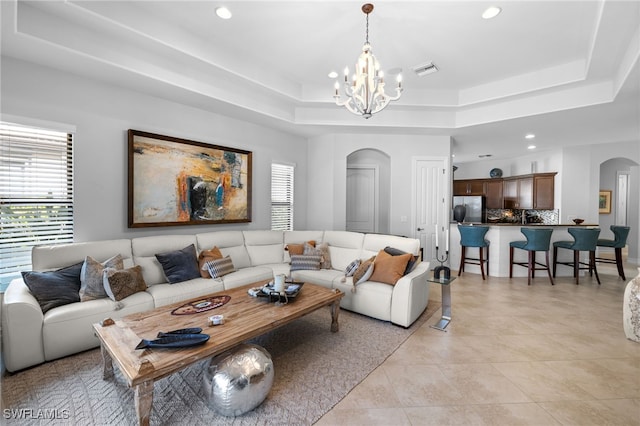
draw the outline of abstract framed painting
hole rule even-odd
[[[248,151],[129,129],[128,134],[128,224],[129,228],[251,222],[251,189],[252,153]]]

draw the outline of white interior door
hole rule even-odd
[[[346,230],[358,232],[378,232],[377,220],[378,200],[377,201],[378,184],[378,180],[377,166],[371,166],[358,165],[347,167],[347,183],[346,194],[347,198],[346,207]]]
[[[415,211],[413,221],[415,232],[415,237],[420,239],[423,250],[423,259],[435,263],[436,227],[438,225],[439,253],[442,259],[447,248],[446,241],[449,227],[448,202],[449,174],[447,172],[445,159],[416,159],[414,163]]]

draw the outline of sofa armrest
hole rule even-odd
[[[430,284],[427,280],[429,272],[429,262],[419,262],[411,272],[403,277],[395,284],[391,302],[391,322],[404,327],[408,327],[423,313],[427,306],[429,298],[429,292]]]
[[[44,316],[40,306],[20,277],[12,281],[4,294],[1,310],[2,314],[2,340],[3,362],[7,370],[11,372],[45,362],[42,333],[42,329]]]

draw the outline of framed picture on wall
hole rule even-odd
[[[252,152],[129,129],[128,134],[128,224],[129,228],[251,222],[251,190]]]
[[[602,214],[610,214],[611,212],[611,201],[612,191],[610,190],[600,190],[599,195],[599,213]]]

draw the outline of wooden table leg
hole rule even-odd
[[[154,382],[152,379],[135,386],[134,391],[134,398],[136,413],[138,420],[138,424],[142,426],[148,426],[150,421],[150,416],[152,404]]]
[[[331,325],[331,331],[335,333],[339,331],[339,325],[338,320],[340,309],[340,301],[338,300],[330,305],[331,309],[332,322]]]
[[[114,375],[113,364],[111,356],[102,344],[101,347],[101,352],[103,363],[103,379],[105,380],[113,378]]]

